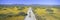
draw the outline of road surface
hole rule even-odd
[[[24,20],[36,20],[34,13],[32,12],[32,8],[30,7],[27,13],[27,15]]]

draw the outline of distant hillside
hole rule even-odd
[[[9,7],[14,6],[18,6],[22,7],[26,6],[31,7],[29,6],[34,7],[60,7],[60,5],[46,5],[34,4],[29,5],[21,4],[10,4],[12,5],[4,4],[0,4],[0,8],[2,6],[3,7],[7,7],[5,6]]]

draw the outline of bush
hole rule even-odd
[[[24,12],[19,12],[18,15],[24,16],[28,15]]]

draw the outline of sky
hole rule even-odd
[[[0,4],[38,4],[49,5],[60,5],[60,0],[0,0]]]

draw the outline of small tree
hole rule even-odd
[[[46,10],[48,14],[54,14],[53,11],[54,10],[48,9]]]

